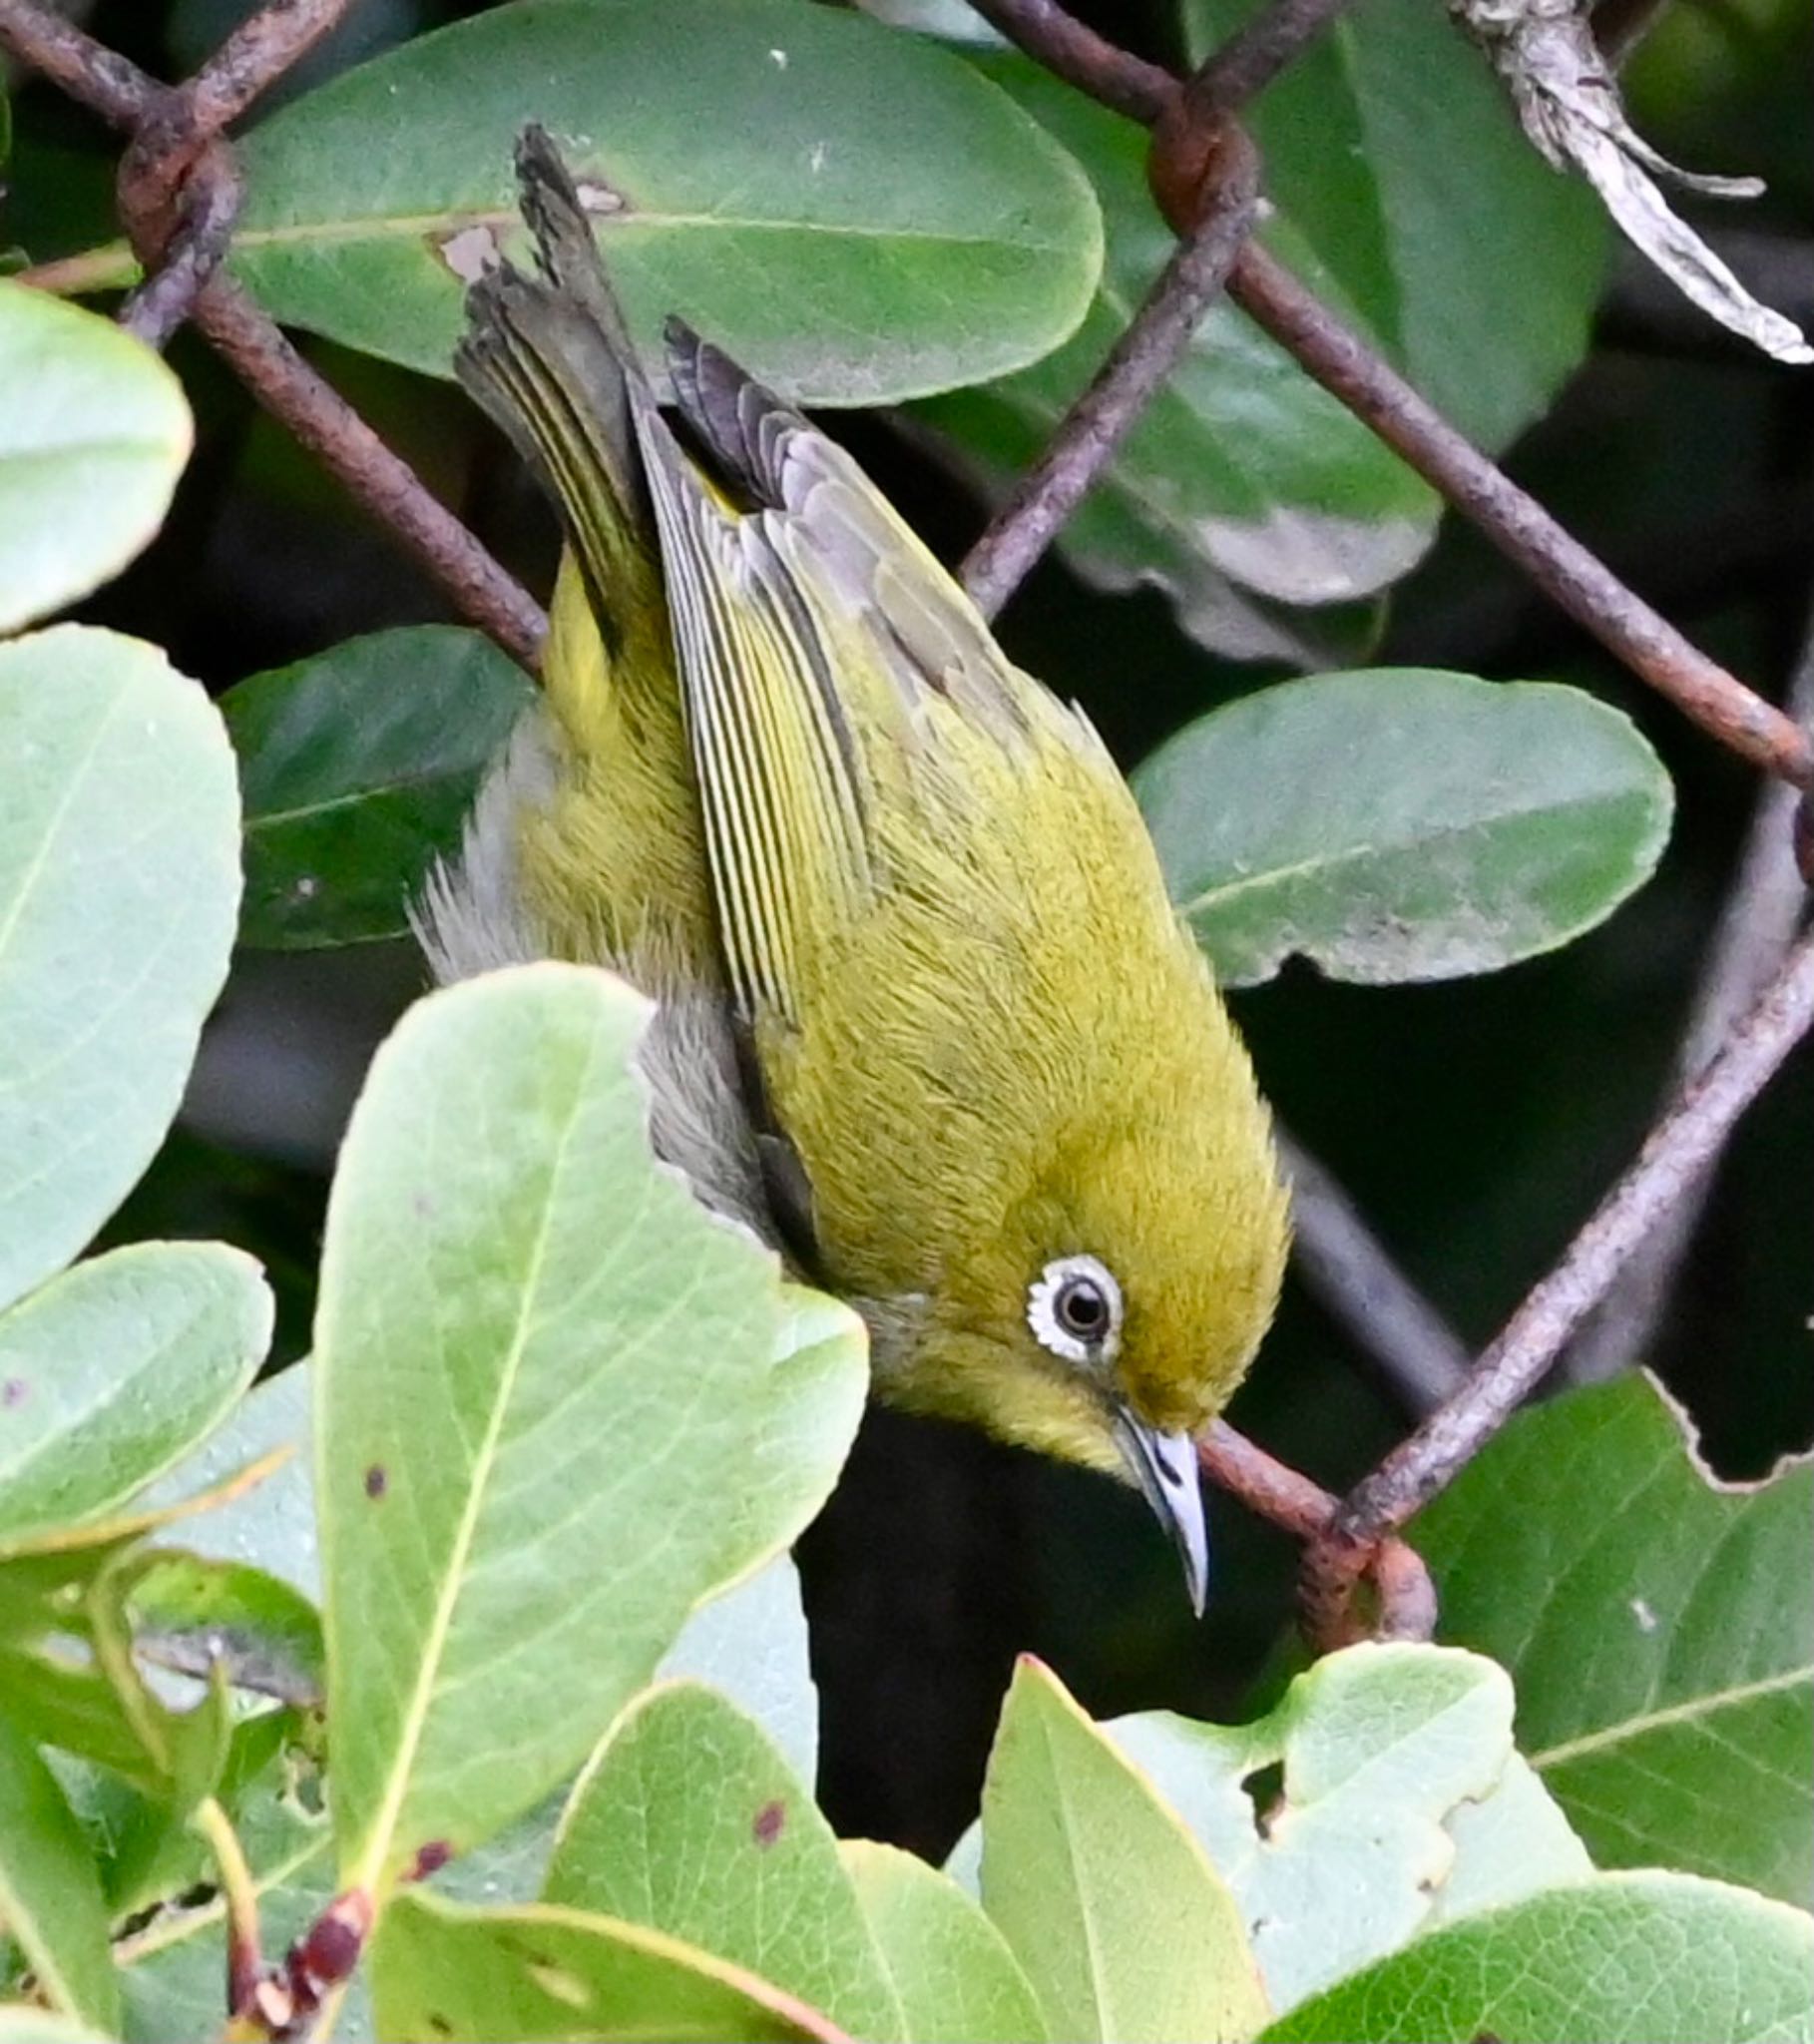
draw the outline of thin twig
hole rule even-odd
[[[1771,772],[1804,786],[1814,779],[1814,748],[1794,722],[1693,646],[1502,472],[1268,254],[1249,242],[1229,278],[1230,295],[1314,376],[1520,565],[1536,584],[1630,668],[1726,745]]]
[[[1178,84],[1169,72],[1108,42],[1051,0],[972,0],[975,10],[1036,61],[1104,105],[1147,126],[1154,122],[1175,95]]]
[[[1293,1258],[1307,1288],[1377,1363],[1395,1394],[1419,1418],[1459,1391],[1468,1374],[1472,1358],[1460,1338],[1396,1265],[1368,1227],[1346,1191],[1322,1163],[1280,1129],[1276,1143],[1292,1188]]]
[[[1797,941],[1763,995],[1730,1032],[1718,1055],[1659,1119],[1632,1166],[1622,1175],[1552,1272],[1533,1288],[1496,1340],[1483,1352],[1464,1389],[1405,1440],[1353,1491],[1305,1562],[1308,1594],[1325,1612],[1339,1612],[1380,1536],[1396,1531],[1454,1479],[1544,1376],[1587,1313],[1601,1300],[1631,1258],[1704,1171],[1743,1112],[1814,1023],[1814,932]]]
[[[1325,1532],[1341,1501],[1308,1477],[1273,1458],[1225,1422],[1217,1420],[1198,1443],[1199,1465],[1212,1482],[1262,1517],[1304,1541],[1314,1541]],[[1390,1638],[1428,1639],[1434,1630],[1436,1607],[1434,1591],[1422,1559],[1402,1543],[1388,1538],[1370,1560],[1379,1600],[1377,1633]]]
[[[1672,1092],[1692,1082],[1716,1054],[1728,1031],[1777,971],[1808,905],[1807,887],[1796,868],[1791,839],[1797,794],[1781,781],[1767,781],[1759,791],[1737,866],[1709,945],[1671,1077]],[[1626,1268],[1604,1302],[1569,1349],[1565,1364],[1571,1382],[1599,1381],[1643,1359],[1656,1336],[1711,1188],[1711,1167],[1691,1182],[1671,1215],[1660,1224]],[[1814,725],[1814,622],[1812,615],[1784,706],[1803,727]]]
[[[1195,232],[1180,243],[1097,374],[1071,408],[971,550],[959,574],[984,616],[993,617],[1035,565],[1122,443],[1154,390],[1175,366],[1211,301],[1218,295],[1250,227],[1258,185],[1258,160],[1243,134],[1226,129],[1216,179]]]
[[[225,275],[216,275],[196,307],[196,323],[257,398],[336,476],[360,504],[385,523],[449,593],[463,614],[523,664],[534,667],[546,626],[544,614],[471,533],[428,492],[413,472],[309,365],[241,287]]]
[[[357,0],[267,0],[266,4],[238,25],[182,89],[197,131],[212,137],[228,126],[320,40],[336,28]]]
[[[1241,109],[1270,83],[1349,4],[1349,0],[1273,0],[1234,31],[1205,59],[1184,89],[1194,119],[1205,123]]]
[[[207,1843],[215,1863],[227,1926],[227,1987],[229,2015],[251,2010],[264,1975],[256,1883],[227,1812],[214,1795],[202,1797],[191,1820]]]

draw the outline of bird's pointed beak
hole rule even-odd
[[[1164,1433],[1142,1422],[1124,1404],[1116,1405],[1113,1434],[1141,1492],[1173,1540],[1184,1569],[1187,1594],[1194,1614],[1200,1618],[1204,1607],[1208,1573],[1208,1547],[1195,1442],[1186,1432]]]

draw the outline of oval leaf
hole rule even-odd
[[[1173,896],[1225,984],[1255,984],[1300,952],[1333,978],[1379,984],[1482,973],[1557,947],[1601,920],[1650,874],[1668,834],[1673,792],[1659,761],[1628,719],[1579,691],[1547,683],[1490,683],[1438,671],[1407,669],[1331,674],[1258,691],[1188,726],[1140,766],[1134,780]]]
[[[546,1904],[482,1910],[413,1891],[399,1897],[385,1917],[370,1963],[378,2032],[384,2037],[441,2039],[448,2044],[489,2044],[506,2037],[530,2044],[584,2038],[606,2044],[661,2038],[701,2044],[841,2044],[844,2034],[823,2017],[765,1981],[653,1930]]]
[[[1265,1996],[1236,1902],[1180,1821],[1040,1664],[1023,1656],[1012,1684],[988,1767],[983,1797],[981,1890],[984,1907],[1003,1933],[1039,1997],[1051,2036],[1116,2044],[1204,2044],[1249,2038],[1267,2015]]]
[[[1603,1865],[1667,1864],[1756,1886],[1804,1906],[1814,1899],[1814,1837],[1806,1818],[1814,1790],[1814,1580],[1807,1566],[1807,1529],[1814,1510],[1814,1465],[1804,1459],[1759,1485],[1720,1485],[1697,1464],[1680,1416],[1651,1378],[1634,1375],[1567,1393],[1517,1416],[1412,1528],[1440,1586],[1444,1634],[1502,1658],[1518,1682],[1520,1740],[1539,1774]]]
[[[629,1065],[649,1004],[604,972],[545,963],[468,981],[418,1003],[379,1052],[349,1127],[329,1204],[314,1346],[317,1475],[337,1832],[346,1882],[376,1890],[426,1847],[432,1860],[476,1842],[537,1800],[576,1767],[629,1695],[647,1681],[692,1606],[730,1572],[724,1520],[737,1509],[781,1310],[775,1261],[705,1215],[648,1150],[644,1085]]]
[[[725,1699],[694,1683],[654,1689],[630,1708],[606,1738],[575,1788],[549,1870],[543,1899],[660,1930],[753,1973],[824,2012],[840,2028],[871,2039],[904,2036],[902,2011],[826,1822],[806,1790],[762,1732]]]
[[[1447,1919],[1589,1874],[1592,1862],[1512,1748],[1513,1693],[1504,1671],[1480,1656],[1402,1643],[1358,1646],[1325,1658],[1291,1684],[1276,1710],[1250,1725],[1223,1729],[1158,1712],[1121,1719],[1103,1728],[1152,1781],[1193,1832],[1243,1910],[1272,2006],[1282,2010]],[[1259,1813],[1245,1783],[1275,1766],[1281,1771],[1277,1792]]]
[[[430,373],[446,374],[461,321],[461,286],[497,235],[522,255],[511,156],[519,129],[532,118],[553,132],[592,201],[633,327],[655,361],[661,317],[674,311],[801,402],[879,403],[1000,373],[1040,356],[1070,333],[1086,307],[1101,259],[1101,219],[1082,173],[1035,124],[952,54],[854,15],[793,0],[522,0],[411,42],[318,90],[256,130],[242,146],[248,193],[234,241],[233,266],[275,316]]]
[[[254,947],[305,948],[402,936],[409,928],[406,909],[435,857],[455,851],[479,781],[535,696],[528,676],[477,632],[427,625],[384,632],[344,642],[316,658],[247,679],[227,693],[220,706],[240,761],[247,871],[239,940]]]
[[[200,688],[174,672],[157,649],[109,632],[66,625],[0,647],[0,1305],[9,1302],[69,1261],[88,1242],[149,1163],[176,1112],[204,1020],[226,977],[238,899],[238,811],[232,757],[219,717]]]
[[[1333,605],[1375,592],[1413,566],[1433,537],[1441,507],[1436,495],[1356,419],[1231,305],[1218,300],[1087,499],[1065,527],[1062,549],[1084,577],[1111,590],[1152,583],[1170,595],[1186,631],[1229,656],[1310,663],[1317,626],[1278,612],[1271,605]],[[986,480],[1005,485],[1040,452],[1064,412],[1101,366],[1176,245],[1146,190],[1146,131],[1097,105],[1016,55],[978,60],[1088,169],[1108,223],[1108,255],[1103,278],[1083,325],[1067,344],[1026,370],[982,389],[936,398],[919,409],[931,423],[951,435]],[[1302,254],[1286,222],[1268,231],[1282,256]]]
[[[269,1341],[273,1307],[257,1265],[241,1253],[221,1244],[141,1244],[115,1251],[70,1270],[0,1317],[0,1541],[91,1518],[123,1502],[188,1452],[223,1419],[249,1383]]]
[[[129,562],[159,529],[190,451],[194,433],[188,403],[174,374],[156,353],[110,321],[25,285],[0,279],[0,634],[67,604],[104,582]]]
[[[1437,1932],[1310,2001],[1262,2032],[1262,2044],[1398,2044],[1408,2036],[1426,2044],[1473,2044],[1484,2036],[1508,2044],[1804,2044],[1814,2033],[1808,1982],[1814,1970],[1814,1919],[1747,1891],[1678,1874],[1649,1872],[1603,1875],[1585,1885],[1556,1889]]]
[[[850,1840],[838,1848],[903,2006],[910,2044],[945,2044],[957,2038],[968,2044],[1041,2044],[1048,2034],[1034,1991],[1002,1936],[974,1900],[947,1875],[904,1850],[869,1840]]]

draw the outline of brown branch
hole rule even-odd
[[[1763,994],[1731,1032],[1717,1056],[1659,1119],[1635,1161],[1609,1192],[1553,1271],[1533,1288],[1496,1340],[1483,1352],[1467,1383],[1357,1486],[1305,1560],[1306,1595],[1332,1631],[1380,1536],[1395,1532],[1454,1479],[1540,1381],[1588,1312],[1604,1297],[1621,1271],[1704,1171],[1743,1112],[1814,1023],[1814,932],[1797,942]]]
[[[1321,1162],[1280,1129],[1276,1141],[1292,1189],[1293,1259],[1307,1288],[1378,1364],[1393,1389],[1418,1418],[1454,1394],[1465,1381],[1471,1364],[1470,1352],[1438,1312],[1401,1272],[1368,1227],[1346,1191]]]
[[[414,473],[310,366],[237,282],[218,274],[201,296],[196,309],[197,324],[261,404],[328,468],[359,503],[387,526],[448,592],[462,613],[526,666],[534,667],[546,625],[545,615],[461,522],[431,495]]]
[[[1239,129],[1223,129],[1199,225],[1176,249],[1091,383],[1078,398],[966,557],[960,578],[986,618],[996,614],[1036,563],[1124,441],[1151,394],[1175,366],[1210,303],[1220,291],[1250,228],[1258,183],[1258,159]]]
[[[1198,1443],[1199,1465],[1212,1482],[1262,1517],[1304,1541],[1313,1542],[1324,1535],[1341,1501],[1308,1477],[1272,1457],[1224,1422],[1217,1420]],[[1387,1638],[1428,1639],[1434,1630],[1437,1600],[1422,1559],[1401,1542],[1387,1538],[1368,1559],[1379,1601],[1375,1633]]]
[[[1689,643],[1502,472],[1268,254],[1249,242],[1229,278],[1229,292],[1263,328],[1522,568],[1538,586],[1637,674],[1723,743],[1771,772],[1804,786],[1814,779],[1814,748],[1790,719]]]
[[[1108,107],[1145,125],[1151,125],[1175,95],[1178,83],[1167,71],[1108,42],[1052,0],[972,0],[975,11],[1045,68]]]
[[[127,297],[119,312],[119,324],[160,350],[192,314],[199,294],[226,256],[240,202],[241,182],[227,151],[210,149],[198,160],[177,196],[178,225],[163,248],[157,268]]]
[[[305,53],[337,26],[357,0],[267,0],[267,4],[238,25],[182,89],[195,130],[208,137],[219,133],[241,115]]]

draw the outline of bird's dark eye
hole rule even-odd
[[[1055,1316],[1066,1331],[1083,1341],[1094,1342],[1102,1338],[1109,1325],[1111,1314],[1110,1303],[1101,1286],[1093,1278],[1078,1277],[1066,1280],[1059,1288],[1054,1301]]]

